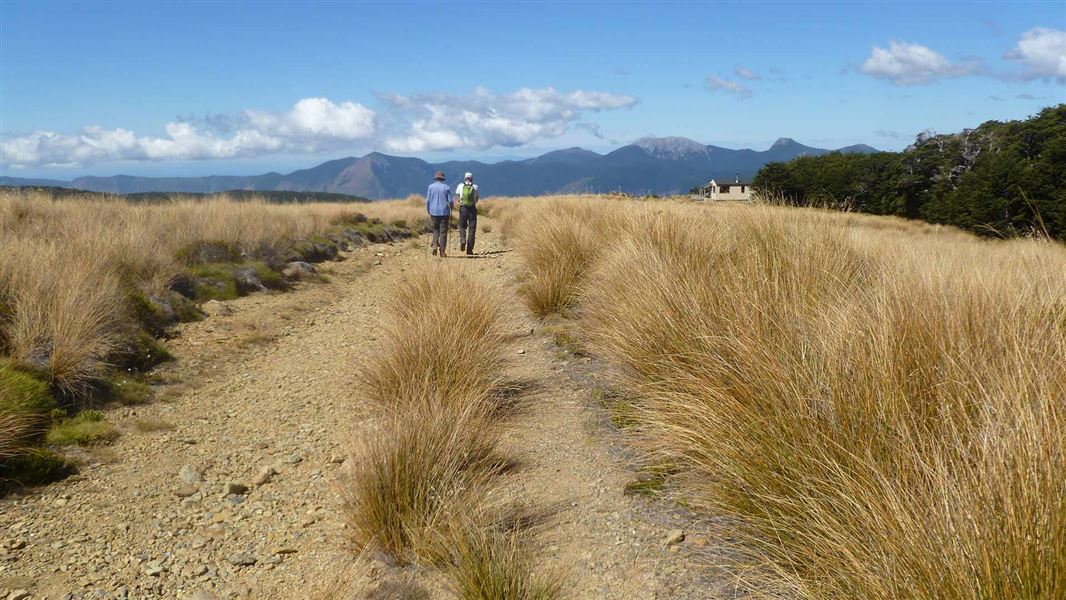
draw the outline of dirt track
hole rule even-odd
[[[363,248],[325,267],[333,282],[307,285],[287,294],[250,296],[228,304],[234,312],[184,326],[170,345],[179,362],[162,370],[161,400],[145,406],[109,412],[124,434],[112,446],[85,452],[81,474],[64,482],[0,499],[0,590],[28,590],[34,598],[304,598],[354,555],[345,545],[335,486],[350,441],[359,436],[370,412],[361,404],[352,369],[362,352],[373,351],[381,310],[404,270],[430,261],[437,268],[464,268],[510,289],[519,265],[494,234],[480,233],[478,259],[427,257],[422,242]],[[535,541],[543,562],[566,576],[568,597],[615,599],[732,597],[708,562],[706,542],[686,516],[666,503],[623,494],[624,485],[635,478],[635,466],[602,410],[591,401],[588,385],[596,364],[561,356],[548,338],[536,333],[516,337],[510,376],[524,385],[520,408],[506,425],[505,449],[520,462],[496,492],[548,516]],[[432,571],[399,571],[380,564],[374,566],[381,581],[412,580],[410,597],[447,597]],[[522,332],[538,326],[516,301],[513,315]],[[664,541],[674,529],[685,529],[687,541],[667,547]],[[248,486],[247,493],[227,493],[228,484]],[[272,469],[270,481],[255,485],[255,478]]]

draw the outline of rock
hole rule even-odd
[[[176,497],[183,498],[189,497],[195,494],[199,491],[196,486],[185,484],[187,485],[182,485],[175,489],[174,493]]]
[[[346,458],[343,454],[334,454],[329,458],[329,462],[335,464],[342,464],[345,462]]]
[[[282,273],[286,278],[300,280],[313,276],[317,273],[317,269],[309,263],[302,261],[294,261],[289,263],[282,269]]]
[[[241,495],[245,494],[249,490],[248,486],[242,483],[238,482],[230,481],[225,484],[224,488],[227,495]]]
[[[249,267],[234,269],[233,276],[238,292],[242,294],[265,291],[267,289],[262,282],[255,270]]]
[[[291,454],[284,459],[283,458],[284,462],[291,464],[296,464],[301,462],[302,458],[297,454]]]
[[[246,566],[251,566],[257,563],[257,558],[246,552],[234,554],[226,557],[226,560],[233,565],[241,567]]]
[[[252,483],[257,486],[261,486],[269,483],[277,472],[273,467],[267,466],[262,469],[253,480]]]
[[[685,540],[686,536],[682,529],[676,529],[670,531],[667,535],[664,542],[664,546],[671,546],[679,544]]]
[[[7,600],[24,600],[29,598],[32,596],[28,590],[21,589],[17,589],[10,592],[7,597]]]
[[[201,483],[204,481],[203,472],[199,469],[190,465],[183,465],[179,471],[179,477],[184,483],[193,484]]]
[[[526,353],[525,349],[519,349],[516,354],[523,355]]]
[[[292,554],[297,553],[297,549],[291,547],[281,546],[273,549],[273,554],[277,555],[281,555]]]
[[[203,589],[198,589],[191,594],[185,597],[185,600],[219,600],[218,596],[211,592]]]
[[[167,567],[163,565],[158,562],[151,562],[145,565],[144,571],[146,575],[153,576],[159,576],[168,571]]]
[[[233,314],[232,308],[227,304],[218,300],[209,300],[203,304],[201,308],[206,315],[211,316],[224,316]]]

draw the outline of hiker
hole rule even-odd
[[[445,175],[443,171],[437,171],[434,177],[435,181],[428,187],[426,198],[426,207],[432,222],[433,239],[430,246],[432,255],[446,257],[446,246],[450,213],[453,205],[450,187],[444,183]]]
[[[457,186],[454,196],[459,199],[459,231],[460,251],[465,251],[467,255],[473,255],[477,220],[477,210],[476,206],[479,199],[478,186],[473,183],[473,173],[467,172],[464,177],[464,181]],[[469,236],[467,236],[467,227],[469,227]]]

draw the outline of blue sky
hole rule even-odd
[[[429,159],[526,157],[574,144],[603,152],[647,135],[678,135],[721,146],[766,148],[779,136],[830,149],[859,142],[885,149],[902,149],[920,130],[955,131],[987,120],[1023,118],[1048,105],[1066,102],[1066,6],[1063,2],[733,3],[445,3],[245,2],[241,3],[25,2],[0,1],[0,170],[4,175],[64,178],[88,173],[158,175],[243,174],[308,167],[328,159],[377,150]]]

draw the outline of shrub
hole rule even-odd
[[[107,422],[101,412],[94,410],[86,410],[71,418],[62,421],[53,425],[46,434],[46,442],[53,445],[90,445],[109,442],[118,437],[118,431],[111,423]]]

